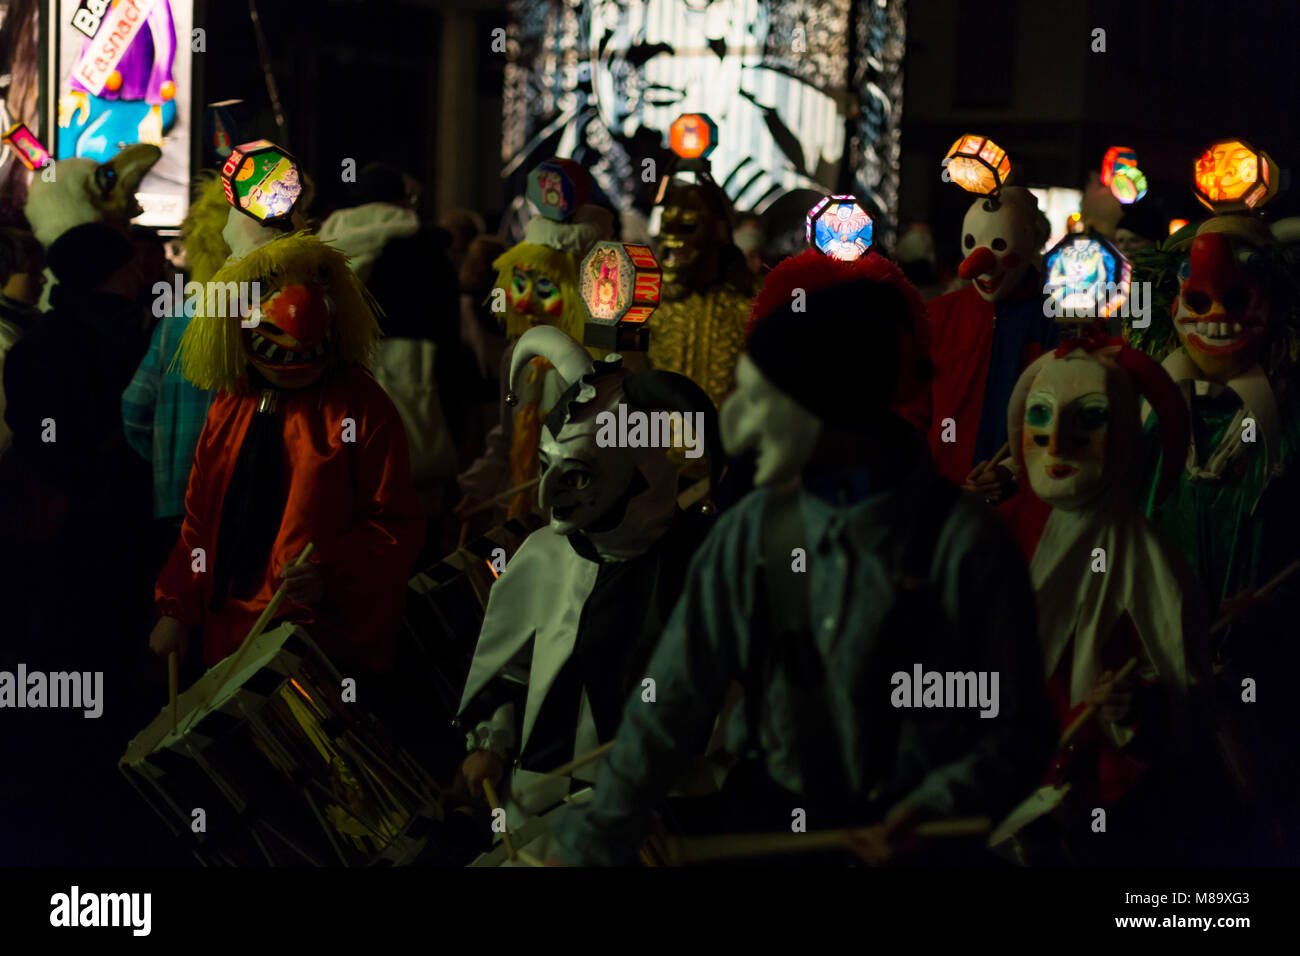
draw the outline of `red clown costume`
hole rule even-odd
[[[1053,319],[1045,315],[1037,261],[1049,232],[1032,193],[1020,187],[1004,187],[995,198],[979,197],[967,212],[963,225],[963,251],[967,254],[957,272],[962,279],[974,280],[967,287],[926,303],[933,339],[931,350],[936,374],[927,407],[907,417],[927,423],[932,454],[939,472],[959,485],[966,483],[974,466],[992,459],[1007,439],[1005,411],[1018,375],[1038,355],[1057,344],[1058,332]]]
[[[212,278],[212,283],[260,283],[261,307],[248,320],[207,300],[200,305],[181,345],[185,375],[199,387],[219,390],[196,450],[181,537],[156,583],[156,607],[161,621],[151,642],[157,652],[169,649],[158,630],[196,629],[202,636],[208,666],[236,650],[282,582],[282,573],[312,541],[315,546],[307,579],[281,607],[281,616],[300,624],[334,660],[377,672],[391,668],[409,568],[423,544],[423,516],[414,491],[403,424],[385,392],[361,366],[380,335],[374,311],[342,253],[304,232],[264,241],[274,233],[233,210],[225,232],[234,255]]]

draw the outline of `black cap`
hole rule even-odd
[[[60,283],[68,288],[89,290],[93,289],[135,257],[135,251],[130,241],[117,230],[103,223],[93,222],[74,227],[57,238],[48,248],[46,258],[48,266]]]

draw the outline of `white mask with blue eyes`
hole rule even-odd
[[[1022,446],[1025,466],[1032,489],[1045,502],[1054,508],[1072,510],[1087,506],[1105,489],[1111,424],[1111,408],[1105,368],[1095,360],[1065,360],[1050,361],[1034,379],[1026,402]]]

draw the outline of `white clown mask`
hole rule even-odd
[[[736,389],[724,402],[720,413],[723,446],[731,457],[755,447],[758,453],[754,484],[761,487],[784,484],[799,475],[811,457],[820,437],[822,421],[770,382],[745,354],[741,356],[736,369]]]
[[[979,296],[990,302],[997,302],[1018,291],[1031,271],[1037,267],[1048,235],[1048,227],[1040,212],[1033,194],[1021,187],[1005,187],[995,200],[980,198],[970,207],[963,221],[961,248],[965,258],[959,266],[958,275],[963,279],[972,279]]]

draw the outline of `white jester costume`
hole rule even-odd
[[[658,371],[627,373],[616,358],[595,364],[583,347],[557,329],[537,327],[522,336],[513,356],[511,382],[519,382],[533,357],[545,356],[571,385],[547,418],[541,439],[542,472],[540,499],[552,522],[527,538],[493,587],[462,700],[461,716],[474,726],[468,746],[516,759],[511,785],[516,796],[539,775],[612,738],[630,693],[640,693],[644,669],[679,593],[689,559],[707,530],[699,516],[677,511],[677,474],[661,447],[611,446],[602,414],[667,409],[685,413],[704,426],[697,447],[708,454],[715,480],[721,464],[716,414],[706,394],[682,375]],[[516,827],[525,815],[555,805],[568,791],[573,780],[561,776],[528,797],[523,808],[510,801],[508,821]],[[574,779],[594,780],[594,764],[575,772]]]
[[[1187,415],[1175,388],[1154,361],[1115,338],[1072,339],[1029,365],[1018,381],[1006,418],[1023,483],[1052,509],[1030,563],[1047,683],[1062,732],[1075,723],[1105,672],[1116,673],[1136,657],[1137,694],[1134,706],[1120,724],[1099,715],[1076,731],[1043,787],[1012,813],[1004,827],[1009,833],[1057,805],[1069,794],[1066,828],[1073,829],[1097,807],[1117,804],[1153,763],[1170,761],[1173,740],[1192,737],[1187,721],[1191,692],[1208,677],[1204,615],[1195,581],[1182,558],[1147,523],[1136,500],[1141,473],[1139,403],[1144,396],[1162,420],[1168,458],[1179,462],[1187,441]],[[1168,467],[1160,480],[1161,494],[1167,494],[1179,475]]]

